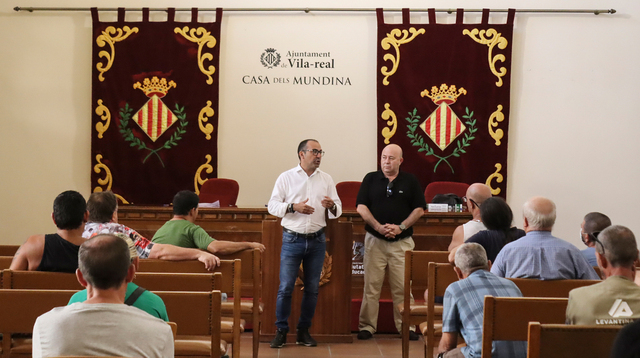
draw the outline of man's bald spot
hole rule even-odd
[[[538,197],[533,197],[526,202],[523,207],[523,214],[528,221],[530,226],[537,229],[543,229],[550,230],[554,225],[556,217],[556,207],[553,201],[547,198],[536,196]]]
[[[467,198],[470,198],[474,200],[479,204],[492,197],[491,188],[485,184],[481,183],[472,183],[467,190],[466,194]]]
[[[382,153],[390,154],[395,156],[399,158],[403,158],[403,153],[402,149],[399,145],[395,144],[389,144],[383,149]]]

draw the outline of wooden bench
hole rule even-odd
[[[233,358],[239,358],[240,350],[240,334],[244,329],[244,325],[241,321],[241,306],[242,268],[241,259],[235,259],[233,260],[221,260],[220,266],[216,267],[214,271],[222,273],[223,278],[230,277],[229,281],[223,279],[223,284],[219,289],[227,294],[232,300],[225,302],[223,312],[224,316],[232,315],[232,323],[230,326],[227,320],[223,319],[222,328],[222,339],[230,341],[233,347]],[[201,272],[208,272],[200,261],[170,261],[150,259],[140,260],[139,267],[139,272],[188,273]]]
[[[11,335],[15,333],[24,333],[29,334],[33,332],[33,327],[37,318],[55,307],[66,306],[71,296],[77,291],[69,290],[0,290],[0,332],[3,336],[2,343],[2,357],[31,357],[32,347],[31,339],[26,338],[14,339],[10,339]]]
[[[525,341],[527,338],[529,322],[534,321],[546,323],[564,323],[568,298],[542,298],[520,297],[501,297],[485,296],[484,307],[483,329],[482,344],[482,353],[481,358],[486,358],[491,357],[492,342],[497,340],[504,341]]]
[[[609,357],[616,337],[622,326],[582,326],[558,324],[542,324],[539,322],[530,322],[528,328],[528,358],[596,358]]]
[[[261,323],[261,317],[264,310],[264,306],[261,301],[262,297],[262,268],[261,253],[259,249],[254,249],[250,250],[244,250],[233,254],[220,256],[221,259],[239,259],[243,262],[241,270],[241,291],[240,296],[246,300],[240,300],[240,306],[241,318],[253,325],[253,357],[257,358],[258,354]],[[151,259],[140,260],[140,272],[175,272],[192,273],[207,272],[203,264],[197,261],[167,261]],[[231,300],[222,303],[223,314],[229,314],[234,308],[235,300]]]
[[[138,272],[133,280],[136,284],[150,291],[191,291],[210,292],[215,289],[223,291],[233,295],[234,290],[239,291],[239,275],[235,274],[241,270],[240,260],[221,260],[220,266],[216,269],[221,272],[196,274],[190,273],[158,273]],[[56,290],[82,290],[83,288],[78,282],[75,274],[54,272],[22,271],[2,270],[2,289],[33,289]],[[232,344],[234,357],[239,357],[240,347],[240,334],[244,327],[241,321],[239,304],[237,308],[230,311],[231,319],[222,319],[220,331],[222,339]],[[171,321],[175,321],[175,317],[170,317]]]
[[[434,263],[432,262],[428,264],[428,284],[427,311],[427,321],[420,324],[420,330],[425,338],[424,340],[425,346],[425,357],[433,357],[433,352],[435,348],[435,342],[436,336],[442,336],[442,324],[435,325],[435,296],[444,296],[446,288],[452,283],[458,280],[457,274],[455,272],[452,265],[445,263]]]
[[[427,320],[427,306],[422,298],[428,285],[428,274],[426,268],[429,262],[444,263],[448,262],[448,251],[406,251],[405,256],[404,293],[404,302],[398,306],[399,311],[402,316],[402,328],[401,332],[402,344],[402,358],[408,358],[409,354],[409,333],[411,325],[418,325]],[[442,313],[442,306],[439,305],[434,308],[435,315],[441,317]],[[411,305],[410,298],[410,292],[417,299],[415,303]]]

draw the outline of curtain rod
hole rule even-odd
[[[312,12],[375,12],[376,8],[223,8],[224,12],[303,12],[307,13]],[[516,9],[516,13],[552,13],[575,14],[588,14],[592,13],[596,15],[603,14],[612,14],[616,13],[616,9]],[[22,7],[16,6],[13,11],[26,11],[30,12],[39,11],[90,11],[90,8],[56,7]],[[456,9],[435,9],[436,12],[446,13],[451,14],[456,12]],[[117,11],[119,8],[98,8],[99,11]],[[199,8],[199,11],[215,11],[217,8]],[[399,12],[403,10],[397,7],[392,9],[385,9],[385,11]],[[482,9],[465,9],[465,12],[482,12]],[[150,11],[166,11],[166,8],[149,8]],[[411,9],[412,12],[427,12],[429,9]],[[191,11],[191,8],[176,8],[175,11]],[[495,9],[490,12],[508,12],[508,9]],[[137,11],[142,11],[142,8],[130,8],[126,10]]]

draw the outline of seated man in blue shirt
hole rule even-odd
[[[525,236],[504,246],[498,255],[491,269],[492,273],[500,277],[511,278],[530,278],[543,280],[582,279],[599,280],[600,278],[593,268],[575,246],[568,242],[552,236],[551,232],[556,220],[556,207],[552,200],[541,197],[533,197],[523,205],[523,211]]]
[[[474,243],[467,243],[460,246],[455,255],[455,270],[460,280],[449,285],[445,292],[443,308],[443,316],[442,336],[438,349],[438,357],[453,358],[463,357],[468,358],[481,356],[482,344],[482,333],[484,302],[484,297],[488,295],[500,297],[522,297],[521,291],[512,281],[498,277],[489,272],[491,263],[487,259],[486,252],[480,244]],[[492,348],[492,357],[526,358],[526,343],[521,341],[494,341]],[[458,334],[462,335],[467,345],[456,349]]]

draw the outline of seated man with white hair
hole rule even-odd
[[[484,297],[488,295],[499,297],[522,297],[521,291],[512,281],[498,277],[489,272],[491,264],[487,259],[486,252],[480,244],[474,243],[467,243],[460,246],[455,255],[455,270],[460,280],[449,285],[445,292],[443,308],[443,315],[442,336],[438,349],[438,357],[453,358],[460,358],[480,357],[482,349],[482,336]],[[520,341],[494,341],[492,345],[492,357],[503,358],[526,358],[526,342]],[[456,348],[458,335],[462,335],[466,343],[466,347]]]
[[[504,246],[497,257],[491,271],[495,275],[507,278],[530,278],[544,280],[581,279],[600,280],[599,276],[577,248],[568,242],[553,236],[551,232],[556,219],[556,207],[552,200],[541,197],[533,197],[524,204],[523,208],[525,236]]]

